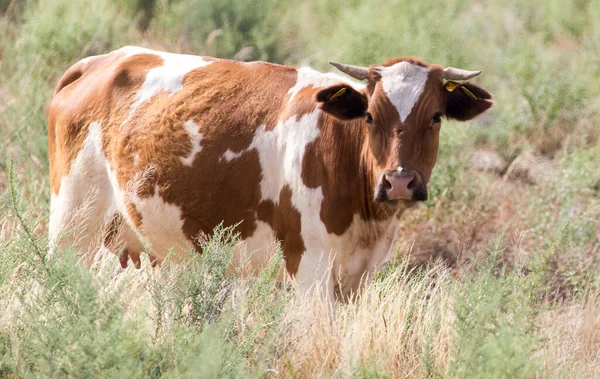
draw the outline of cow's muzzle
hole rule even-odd
[[[402,200],[425,201],[428,197],[426,185],[422,177],[417,171],[400,167],[396,169],[384,172],[380,177],[375,192],[375,201],[380,202],[384,202],[394,200]]]

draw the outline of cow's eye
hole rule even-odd
[[[374,123],[373,122],[373,118],[372,115],[368,112],[367,111],[366,118],[366,122],[370,124]]]
[[[441,112],[436,112],[432,118],[432,124],[436,124],[441,122],[441,116],[442,118]]]

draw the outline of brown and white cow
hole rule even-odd
[[[454,80],[467,80],[480,73],[426,64],[418,59],[396,59],[367,68],[331,63],[366,86],[333,74],[260,62],[245,63],[198,56],[172,54],[128,46],[109,54],[87,58],[75,64],[60,78],[50,106],[48,134],[51,184],[50,238],[53,245],[72,221],[73,213],[84,215],[75,237],[65,239],[84,252],[101,236],[123,251],[124,265],[129,255],[137,266],[144,245],[161,262],[169,252],[182,255],[189,244],[200,250],[196,238],[201,233],[209,234],[218,224],[236,225],[255,266],[265,263],[268,247],[275,238],[282,243],[286,268],[304,290],[319,280],[328,295],[345,295],[357,290],[362,277],[369,274],[388,256],[396,231],[397,219],[410,204],[427,199],[427,184],[436,161],[441,117],[468,121],[491,107],[490,94],[476,85]],[[116,236],[110,233],[120,222],[125,230]],[[86,203],[86,212],[76,211]]]

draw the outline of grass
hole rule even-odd
[[[4,194],[0,203],[0,377],[329,377],[600,377],[600,179],[598,126],[600,113],[600,27],[595,16],[600,13],[599,0],[478,2],[388,1],[375,6],[363,2],[311,0],[294,4],[277,0],[258,1],[141,0],[95,1],[0,1],[0,189]],[[141,270],[119,268],[117,257],[100,253],[90,268],[77,262],[81,259],[67,249],[52,259],[45,259],[49,195],[45,109],[57,80],[70,64],[87,55],[106,52],[129,43],[173,51],[313,66],[328,71],[327,59],[356,64],[373,64],[392,56],[417,55],[435,63],[485,71],[477,81],[495,95],[496,105],[486,118],[468,124],[444,122],[439,158],[430,183],[430,200],[402,216],[398,259],[385,266],[357,300],[338,306],[334,315],[319,298],[297,296],[289,282],[280,283],[279,254],[258,276],[248,277],[230,269],[236,237],[221,227],[205,244],[205,254],[182,264],[152,269],[145,256]],[[477,170],[472,154],[482,151],[496,153],[506,164],[496,172]]]

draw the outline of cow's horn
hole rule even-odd
[[[467,80],[479,75],[482,71],[471,71],[459,69],[451,67],[447,67],[444,71],[444,79],[451,80]]]
[[[365,67],[351,65],[343,64],[332,61],[328,62],[339,70],[356,79],[360,80],[364,80],[368,78],[369,69]]]

